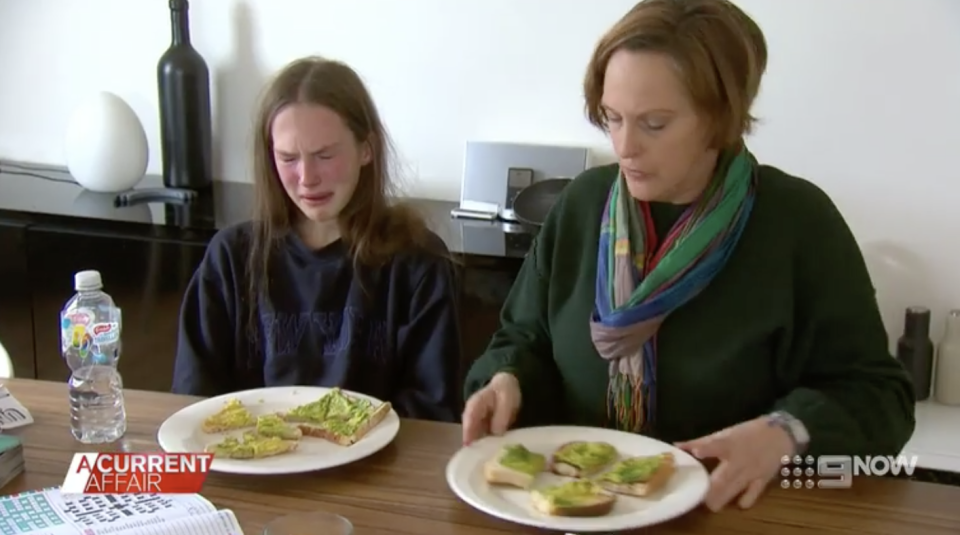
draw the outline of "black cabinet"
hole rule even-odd
[[[179,311],[186,286],[202,259],[210,239],[220,229],[245,221],[253,210],[254,190],[250,184],[217,181],[211,195],[202,195],[189,204],[150,202],[118,205],[116,196],[81,190],[65,171],[0,161],[0,342],[11,356],[16,376],[64,382],[70,373],[59,353],[59,311],[74,292],[72,279],[77,271],[96,269],[102,274],[105,288],[123,311],[122,355],[119,364],[126,388],[160,391],[170,390],[177,342]],[[457,203],[410,199],[454,255],[461,259],[462,372],[482,353],[499,324],[499,310],[534,237],[509,231],[510,225],[451,218],[450,213]],[[138,187],[146,190],[162,187],[160,177],[146,177]]]
[[[183,295],[192,276],[202,260],[211,235],[156,236],[151,228],[140,225],[111,225],[107,227],[76,219],[63,223],[41,222],[22,222],[10,217],[0,221],[0,342],[11,356],[16,377],[66,382],[70,372],[60,355],[59,312],[74,292],[73,281],[76,272],[93,269],[101,273],[105,291],[111,295],[121,309],[123,318],[122,351],[119,367],[127,388],[167,392],[171,387],[178,332],[179,313]],[[461,254],[460,307],[462,346],[461,377],[486,347],[492,334],[498,328],[500,308],[522,262],[522,258],[494,258]]]
[[[0,342],[11,358],[16,376],[31,378],[36,376],[31,299],[31,288],[28,277],[28,267],[26,255],[26,225],[14,222],[0,222]]]
[[[35,344],[36,378],[43,380],[66,381],[70,372],[60,357],[58,324],[60,310],[73,293],[73,275],[79,271],[93,269],[101,273],[105,291],[111,295],[123,312],[122,351],[119,368],[127,388],[161,391],[169,390],[172,379],[172,367],[177,341],[177,324],[182,297],[190,278],[202,259],[206,243],[188,243],[113,233],[78,233],[67,227],[33,225],[26,230],[30,286],[32,290],[33,338]]]
[[[139,225],[113,225],[105,227],[78,220],[61,223],[20,222],[15,217],[0,220],[0,342],[11,356],[16,376],[65,382],[71,373],[60,356],[59,311],[74,293],[73,278],[76,272],[93,269],[101,273],[105,289],[123,311],[123,344],[119,367],[127,388],[167,392],[171,386],[182,297],[193,274],[204,256],[209,236],[174,238],[153,235]],[[461,377],[486,347],[492,334],[498,328],[500,308],[522,262],[522,258],[495,258],[460,254],[462,268],[460,280],[462,343]]]

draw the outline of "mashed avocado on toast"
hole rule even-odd
[[[367,434],[390,412],[392,407],[389,403],[376,404],[366,399],[349,395],[335,387],[318,400],[294,408],[287,413],[254,415],[237,399],[230,399],[221,410],[205,419],[201,426],[204,433],[219,433],[231,431],[242,431],[242,437],[226,437],[222,440],[205,448],[208,453],[212,453],[217,457],[239,460],[249,460],[275,456],[296,450],[302,437],[320,438],[344,446],[353,444]]]
[[[487,482],[496,485],[507,485],[527,489],[532,485],[538,474],[544,471],[547,463],[546,456],[531,451],[519,444],[508,444],[503,447],[494,458],[489,460],[484,467],[484,475]]]
[[[633,457],[617,462],[595,480],[608,491],[635,496],[647,496],[665,486],[675,472],[675,459],[672,453],[667,452],[658,455]]]
[[[220,411],[206,418],[202,424],[202,430],[206,433],[217,433],[242,429],[255,426],[256,424],[256,419],[244,405],[237,399],[230,399]]]
[[[616,500],[615,495],[605,491],[600,485],[588,480],[576,480],[531,491],[531,498],[534,508],[541,513],[556,516],[587,517],[602,516],[607,514],[612,510]]]
[[[516,444],[511,444],[504,447],[501,455],[498,460],[501,465],[508,469],[524,473],[530,475],[534,475],[538,474],[544,470],[546,466],[546,458],[544,455],[530,451],[522,445]]]
[[[615,447],[608,443],[600,442],[577,441],[564,444],[554,452],[551,461],[551,470],[560,475],[575,477],[586,477],[596,473],[616,461],[619,455]]]
[[[670,451],[655,455],[634,456],[621,458],[621,454],[612,444],[598,441],[573,441],[561,445],[548,457],[517,443],[503,443],[496,455],[486,461],[482,469],[487,484],[515,487],[529,491],[532,506],[537,512],[553,516],[582,517],[597,517],[609,514],[620,497],[646,497],[665,487],[676,471],[676,459]],[[535,480],[545,471],[575,479],[556,484],[548,484],[536,489]],[[548,474],[546,478],[557,478]]]
[[[285,440],[276,436],[265,436],[252,432],[244,432],[242,439],[228,437],[220,442],[207,446],[206,453],[213,453],[215,457],[219,457],[238,460],[258,459],[280,455],[294,451],[298,447],[298,442],[293,440]]]
[[[350,445],[357,442],[378,424],[391,411],[391,406],[388,402],[377,405],[366,399],[348,395],[337,387],[317,400],[297,407],[282,415],[285,421],[297,424],[305,435],[329,440],[342,445]]]
[[[299,440],[302,436],[302,431],[298,428],[287,423],[279,416],[275,414],[261,415],[257,418],[256,429],[256,433],[262,436],[269,437],[276,437],[285,440]]]

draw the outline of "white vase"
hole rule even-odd
[[[960,310],[952,310],[948,315],[943,338],[938,347],[934,380],[935,384],[934,391],[934,398],[937,402],[947,405],[960,405]]]
[[[149,152],[147,138],[143,126],[133,109],[121,98],[111,92],[99,92],[81,104],[75,111],[68,124],[65,143],[65,149],[68,170],[75,180],[86,189],[97,192],[119,192],[131,189],[143,178],[147,168]]]

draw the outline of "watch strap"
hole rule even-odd
[[[794,448],[794,455],[801,455],[805,453],[809,445],[810,439],[808,432],[806,428],[801,421],[785,411],[776,411],[768,415],[768,425],[779,427],[786,432],[793,444]]]

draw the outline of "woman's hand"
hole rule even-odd
[[[511,373],[497,373],[486,386],[473,394],[466,403],[462,418],[463,426],[463,443],[467,445],[489,434],[500,435],[507,431],[514,421],[519,410],[521,402],[521,393],[518,381]]]
[[[704,502],[711,511],[718,511],[739,496],[738,505],[742,508],[749,508],[754,504],[769,483],[781,470],[783,456],[794,456],[794,444],[787,432],[779,426],[771,423],[770,417],[761,417],[720,431],[702,438],[677,444],[682,449],[699,459],[716,458],[719,462],[710,476],[710,488]]]

